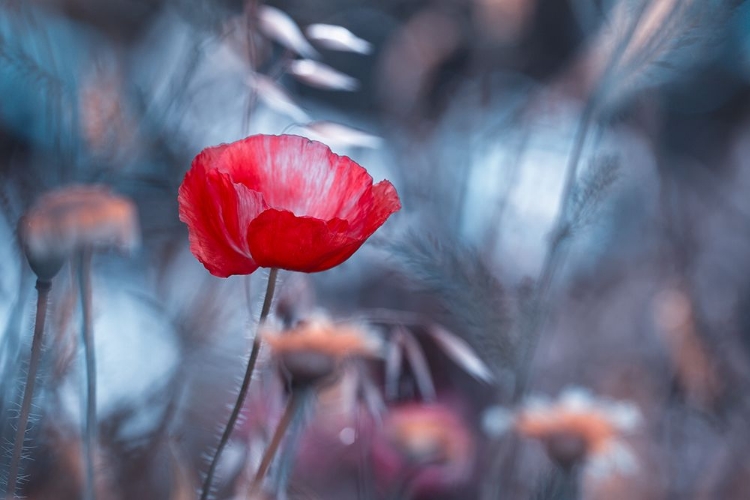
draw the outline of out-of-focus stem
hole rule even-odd
[[[624,55],[648,3],[644,2],[640,6],[622,39],[616,46],[598,82],[587,100],[579,120],[573,146],[566,169],[565,180],[556,219],[552,229],[549,247],[540,274],[531,306],[531,312],[527,320],[523,338],[528,339],[528,343],[522,355],[513,401],[519,401],[526,389],[534,356],[538,344],[541,331],[546,321],[548,310],[547,306],[549,289],[556,272],[564,261],[564,252],[570,229],[569,208],[577,178],[578,168],[587,136],[596,111],[602,101],[606,101],[606,93],[608,85]]]
[[[273,435],[270,443],[263,456],[258,469],[251,484],[250,491],[257,492],[270,467],[283,439],[287,432],[296,414],[307,394],[312,389],[303,386],[293,389],[284,412]]]
[[[287,489],[294,463],[294,459],[297,453],[300,441],[304,432],[304,410],[310,397],[314,394],[314,390],[306,390],[305,386],[300,388],[295,388],[295,391],[304,390],[305,394],[298,404],[298,409],[293,416],[287,432],[283,449],[278,454],[277,464],[276,468],[269,477],[273,488],[272,491],[280,498],[286,498],[285,494]]]
[[[203,484],[200,500],[206,500],[209,495],[215,471],[224,448],[228,442],[244,403],[261,345],[261,341],[256,330],[255,337],[245,373],[239,393],[228,422],[213,457]],[[270,312],[273,297],[278,273],[278,269],[272,268],[269,273],[266,293],[258,324],[258,330]]]
[[[529,342],[522,353],[512,400],[515,404],[523,397],[528,385],[534,356],[548,313],[549,290],[556,271],[564,263],[565,242],[569,235],[569,209],[582,153],[591,123],[600,104],[606,100],[606,91],[611,78],[616,78],[615,70],[620,63],[638,26],[648,2],[644,2],[639,5],[633,21],[616,47],[602,75],[588,99],[580,117],[572,149],[567,166],[565,182],[560,200],[557,217],[552,230],[549,246],[542,268],[522,334]],[[504,469],[505,477],[512,478],[515,474],[519,461],[515,459],[518,448],[517,437],[513,437],[511,452],[506,458],[498,454],[493,461],[488,477],[494,477],[495,472]],[[489,500],[496,498],[495,488],[490,484],[481,498]]]
[[[397,479],[390,493],[387,497],[387,500],[409,500],[413,493],[413,485],[414,481],[421,471],[422,468],[415,466],[410,466],[403,471]]]
[[[588,100],[579,121],[573,147],[566,170],[566,177],[557,216],[553,227],[548,251],[542,267],[531,306],[531,312],[527,318],[526,332],[523,336],[528,342],[519,367],[519,374],[514,396],[514,401],[519,400],[525,390],[542,327],[546,320],[547,301],[549,289],[556,272],[563,260],[563,245],[569,234],[569,222],[568,218],[569,206],[581,157],[595,107],[595,99]]]
[[[37,304],[34,331],[31,349],[31,353],[20,413],[14,442],[12,459],[10,465],[8,483],[6,494],[7,498],[14,498],[18,474],[30,411],[33,394],[41,353],[49,293],[51,286],[51,282],[37,280],[36,284],[37,294]]]
[[[4,367],[0,372],[0,380],[10,380],[16,377],[16,371],[17,363],[12,361],[19,359],[20,355],[19,342],[19,335],[17,335],[21,328],[21,323],[23,315],[23,309],[22,305],[25,293],[25,285],[27,281],[27,266],[21,266],[21,271],[18,282],[17,299],[11,304],[9,304],[11,313],[7,321],[2,338],[0,338],[0,367]],[[15,399],[16,395],[16,391],[10,391],[8,399],[4,401],[0,402],[0,413],[7,414],[10,410],[10,405]],[[6,435],[8,426],[12,423],[12,419],[4,419],[0,424],[0,435]]]
[[[92,296],[91,267],[92,253],[90,249],[83,249],[80,254],[78,274],[82,309],[82,334],[84,350],[86,371],[86,408],[83,432],[84,440],[84,448],[83,452],[84,462],[85,480],[83,496],[84,500],[95,500],[94,475],[94,449],[97,437],[96,396],[96,374],[95,353],[92,312]]]
[[[355,435],[359,449],[357,475],[357,499],[369,500],[372,498],[371,489],[372,480],[371,475],[370,442],[370,436],[363,436],[365,427],[363,420],[363,410],[358,403],[356,420]]]

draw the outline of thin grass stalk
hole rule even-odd
[[[423,469],[417,466],[410,466],[403,471],[396,480],[390,492],[387,496],[387,500],[410,500],[413,494],[414,481]]]
[[[251,484],[250,491],[257,492],[270,467],[285,436],[299,409],[303,407],[302,403],[311,389],[308,387],[298,387],[293,389],[290,396],[283,414],[272,437],[271,441],[263,456],[260,464]]]
[[[18,334],[20,330],[22,321],[23,311],[22,303],[25,297],[25,286],[28,272],[26,266],[20,266],[22,267],[18,281],[18,287],[16,299],[12,304],[10,310],[11,312],[6,325],[1,339],[0,337],[0,376],[0,380],[10,380],[16,378],[16,361],[18,358],[20,350]],[[3,422],[0,435],[5,436],[10,420],[8,419]],[[14,388],[8,391],[8,400],[11,401],[15,400],[16,392]]]
[[[517,381],[512,400],[517,403],[523,395],[529,382],[531,366],[539,341],[541,330],[546,322],[548,310],[549,289],[557,271],[564,262],[565,243],[570,235],[569,207],[571,203],[583,150],[592,122],[600,103],[604,100],[608,85],[630,42],[638,26],[647,3],[645,1],[639,8],[637,15],[622,40],[616,47],[603,73],[587,101],[579,119],[573,145],[566,169],[565,179],[556,219],[553,225],[549,247],[539,277],[531,306],[531,312],[522,338],[528,339],[528,343],[522,355]]]
[[[311,395],[313,394],[313,390],[305,390],[306,393],[298,404],[298,411],[293,415],[287,435],[285,444],[279,455],[277,465],[269,477],[273,488],[272,491],[280,498],[285,498],[294,464],[294,459],[298,451],[300,442],[305,429],[304,410]]]
[[[206,500],[209,496],[216,468],[223,450],[228,442],[240,413],[247,393],[257,359],[260,351],[261,341],[256,330],[248,363],[238,396],[229,419],[208,469],[202,488],[200,500]],[[258,329],[262,325],[270,312],[274,292],[277,279],[278,269],[272,268],[269,273],[267,287],[265,297],[258,324]]]
[[[255,30],[253,25],[256,21],[258,17],[258,0],[249,0],[245,2],[244,10],[246,33],[247,51],[248,65],[252,71],[257,71],[255,65],[257,50],[255,40]],[[249,134],[250,117],[256,100],[256,92],[254,88],[250,88],[246,101],[245,111],[243,114],[241,128],[243,134]]]
[[[83,424],[83,439],[84,443],[83,452],[85,481],[83,496],[84,500],[95,500],[94,473],[94,449],[97,437],[96,396],[96,371],[92,308],[92,293],[91,270],[92,253],[91,249],[84,249],[80,251],[78,273],[82,313],[82,336],[85,360],[86,390],[85,418]]]
[[[569,238],[570,230],[569,209],[576,182],[578,167],[592,121],[614,71],[621,59],[640,21],[646,4],[640,6],[638,14],[628,31],[616,48],[592,94],[588,99],[579,119],[573,146],[566,169],[563,191],[561,195],[557,217],[553,226],[548,250],[544,260],[530,308],[530,313],[526,315],[523,338],[529,339],[519,364],[512,402],[518,403],[524,395],[529,382],[532,363],[549,310],[549,290],[557,270],[564,262],[564,242]],[[512,436],[511,448],[513,452],[505,456],[498,451],[490,468],[490,477],[494,477],[494,471],[504,470],[506,479],[514,477],[519,461],[515,460],[518,447],[518,436]],[[485,482],[482,499],[494,500],[498,493],[496,485]]]
[[[363,420],[363,410],[357,405],[356,428],[356,437],[358,449],[357,486],[357,499],[368,500],[372,499],[371,487],[372,481],[370,451],[370,436],[363,436],[365,427]]]
[[[532,311],[527,320],[527,334],[523,336],[528,342],[519,367],[519,373],[513,400],[518,401],[526,389],[534,356],[539,340],[542,327],[546,321],[545,308],[550,287],[557,270],[563,261],[562,247],[569,234],[568,208],[585,142],[589,131],[595,107],[595,101],[593,97],[588,100],[579,120],[573,146],[566,170],[566,177],[557,217],[553,226],[552,237],[536,287],[532,305]]]
[[[14,441],[12,458],[9,470],[9,476],[6,494],[9,499],[15,497],[18,475],[26,433],[26,429],[29,419],[34,388],[41,355],[49,293],[52,282],[36,280],[37,304],[33,337],[31,349],[31,353],[20,413]]]
[[[516,141],[507,170],[504,174],[507,178],[507,180],[502,193],[499,197],[492,212],[496,223],[488,228],[484,238],[484,243],[485,253],[488,257],[490,262],[494,262],[504,217],[508,207],[512,193],[518,182],[521,169],[521,165],[531,133],[529,125],[523,124],[520,133],[520,138]]]
[[[628,46],[641,19],[646,3],[643,3],[625,35],[615,50],[592,94],[588,99],[579,119],[572,149],[567,166],[563,190],[560,200],[557,217],[553,226],[548,250],[544,260],[530,308],[530,312],[526,317],[522,338],[528,339],[528,343],[521,355],[512,401],[517,404],[525,393],[529,383],[532,365],[539,342],[542,328],[546,322],[549,311],[549,291],[557,270],[564,262],[565,243],[570,233],[569,207],[576,182],[578,167],[591,124],[614,71]],[[517,471],[518,461],[513,459],[515,452],[507,457],[497,455],[491,467],[490,477],[494,477],[494,472],[504,468],[506,477],[513,477]],[[496,493],[492,487],[486,487],[483,498],[494,500]],[[511,446],[518,447],[515,441]]]

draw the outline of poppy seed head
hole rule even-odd
[[[134,204],[129,200],[113,193],[105,186],[81,186],[75,185],[57,189],[44,194],[19,221],[18,230],[24,251],[32,268],[40,280],[47,281],[54,277],[67,259],[74,253],[87,248],[97,250],[112,248],[123,251],[132,251],[139,245],[140,235],[136,209]]]

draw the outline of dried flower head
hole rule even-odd
[[[392,444],[411,462],[417,464],[443,464],[463,462],[467,460],[472,451],[472,440],[464,424],[456,414],[444,406],[429,404],[411,404],[392,409],[388,414],[384,422],[384,427],[386,435]]]
[[[476,446],[473,433],[453,406],[433,403],[408,403],[390,408],[383,418],[381,431],[375,435],[372,446],[372,455],[375,475],[379,484],[384,484],[388,488],[406,489],[411,492],[410,498],[429,498],[465,482],[470,478],[473,468]]]
[[[44,194],[19,221],[19,234],[27,257],[32,268],[41,280],[46,281],[52,279],[67,258],[77,251],[88,248],[93,249],[113,248],[125,251],[131,251],[137,247],[140,241],[139,227],[135,205],[129,200],[113,193],[106,186],[85,186],[75,185],[61,188]]]
[[[336,324],[324,316],[318,315],[300,322],[292,329],[280,331],[270,327],[264,328],[260,333],[281,365],[291,376],[294,383],[305,383],[316,382],[333,374],[341,362],[348,358],[362,356],[370,357],[378,355],[380,347],[379,341],[364,329],[353,324]]]
[[[585,461],[590,471],[604,473],[613,467],[626,472],[634,465],[632,454],[622,439],[623,435],[636,429],[642,419],[637,407],[627,403],[595,398],[588,392],[582,389],[568,389],[562,393],[556,402],[540,397],[530,398],[523,407],[517,411],[511,422],[513,427],[523,435],[540,440],[546,447],[550,458],[563,467],[571,467]]]

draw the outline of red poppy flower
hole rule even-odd
[[[293,271],[316,272],[327,270],[345,261],[401,206],[395,188],[388,180],[375,184],[367,171],[349,158],[335,154],[324,144],[298,136],[286,135],[277,136],[255,135],[239,141],[205,149],[194,160],[180,188],[178,196],[180,219],[188,225],[191,250],[211,273],[220,277],[252,273],[259,267],[279,268]]]

